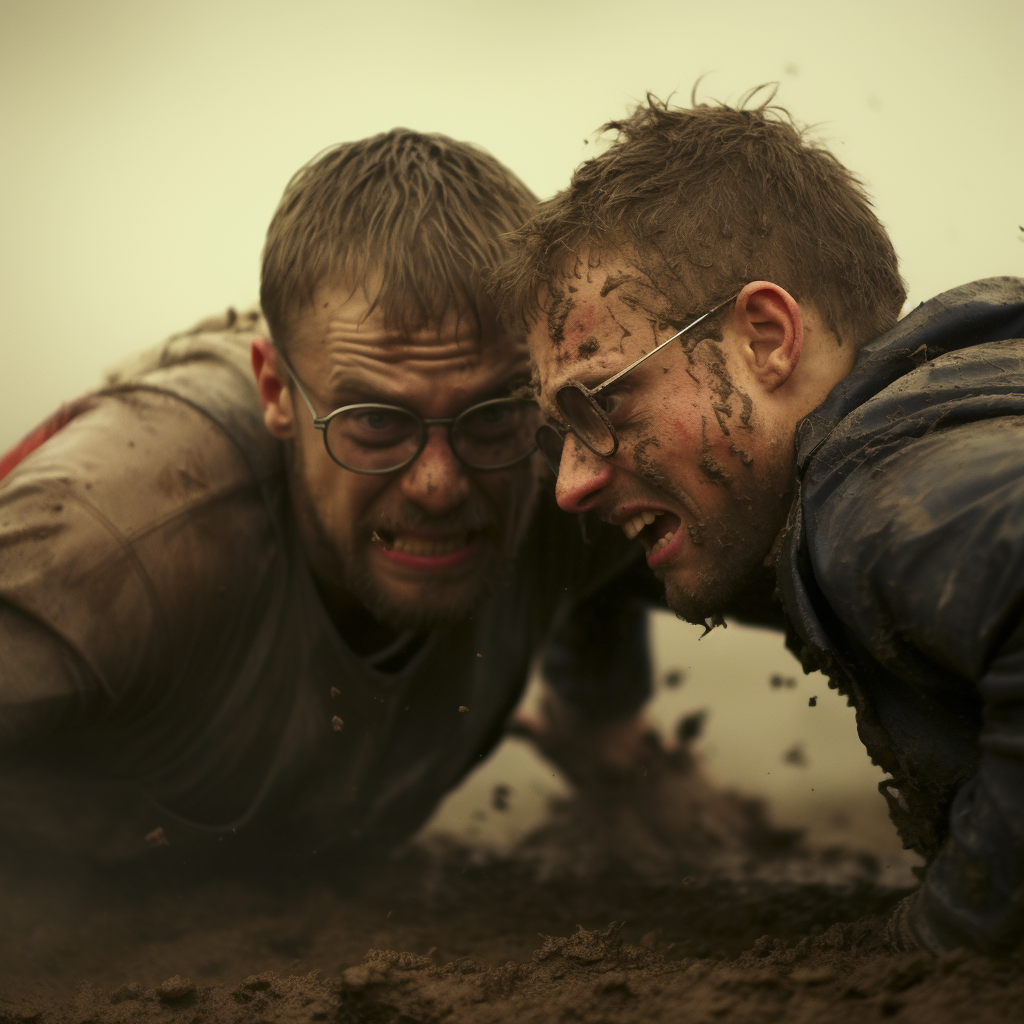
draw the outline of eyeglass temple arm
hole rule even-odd
[[[305,391],[297,375],[282,351],[275,346],[275,351],[288,371],[295,384],[296,388],[307,407],[315,422],[318,422],[320,419]]]
[[[720,303],[697,318],[660,344],[656,346],[650,351],[600,384],[597,388],[591,390],[589,394],[594,394],[605,388],[655,354],[717,311],[736,299],[740,293],[736,294]]]

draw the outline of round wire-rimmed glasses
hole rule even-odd
[[[555,393],[555,404],[564,420],[565,427],[550,423],[543,424],[537,429],[535,437],[536,446],[553,472],[558,474],[566,435],[571,432],[593,453],[605,459],[616,454],[619,446],[619,438],[601,402],[601,392],[658,352],[738,297],[737,293],[703,314],[627,366],[593,388],[576,381],[567,382]]]
[[[451,450],[464,465],[476,471],[489,471],[505,469],[524,461],[536,450],[535,436],[540,416],[538,407],[530,400],[506,397],[492,399],[472,405],[453,417],[425,418],[404,407],[378,403],[359,403],[341,407],[322,417],[317,414],[297,375],[283,355],[279,353],[313,419],[313,426],[322,433],[327,454],[342,468],[361,474],[384,475],[403,469],[414,461],[426,446],[429,426],[446,426]]]

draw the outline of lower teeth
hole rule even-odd
[[[672,532],[665,535],[656,542],[652,547],[650,553],[652,555],[659,552],[669,545],[675,536],[675,532]]]

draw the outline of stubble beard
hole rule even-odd
[[[397,630],[425,631],[454,624],[467,618],[490,597],[500,579],[507,571],[509,559],[488,536],[484,541],[486,547],[485,564],[475,571],[473,577],[459,580],[452,595],[448,597],[446,584],[426,584],[421,597],[401,599],[376,577],[370,564],[369,548],[374,529],[360,524],[354,551],[347,561],[338,560],[339,584],[369,611],[375,619]]]
[[[469,507],[441,520],[429,518],[416,508],[404,509],[398,516],[372,511],[360,519],[349,532],[349,550],[340,552],[305,485],[300,462],[292,445],[286,463],[294,513],[313,542],[317,563],[312,569],[314,577],[325,596],[341,595],[360,604],[378,621],[397,631],[425,631],[454,624],[472,615],[491,595],[505,577],[518,550],[537,499],[536,486],[527,485],[530,491],[516,507],[502,512],[487,508],[481,496]],[[453,531],[478,531],[483,549],[471,576],[458,576],[448,585],[440,572],[436,582],[425,581],[422,594],[414,598],[400,598],[379,577],[370,561],[375,536],[425,526]]]
[[[748,486],[740,488],[734,480],[728,485],[730,492],[725,513],[712,522],[703,517],[703,521],[679,525],[690,534],[680,554],[691,561],[699,561],[700,566],[684,575],[674,573],[671,562],[653,571],[665,586],[667,604],[678,617],[688,622],[706,627],[719,622],[730,613],[752,612],[771,602],[775,586],[775,568],[770,559],[779,535],[785,524],[792,493],[788,473],[777,467],[766,473],[756,475]],[[678,506],[691,508],[693,503],[669,484],[660,472],[657,476],[659,489],[672,497]]]

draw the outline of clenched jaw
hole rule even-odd
[[[371,538],[381,556],[396,566],[414,571],[433,572],[456,568],[471,560],[480,550],[483,538],[480,530],[466,530],[445,534],[433,534],[405,531],[396,533],[382,528],[374,531]]]

